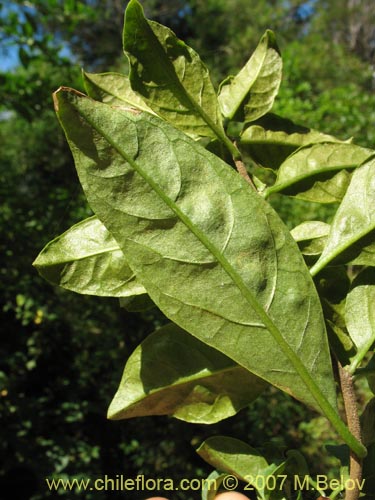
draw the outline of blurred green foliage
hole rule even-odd
[[[88,70],[126,70],[126,63],[122,57],[121,36],[124,1],[44,0],[38,2],[13,1],[0,4],[2,50],[19,58],[14,68],[0,72],[1,207],[0,212],[1,283],[0,306],[2,314],[0,354],[0,411],[2,422],[0,433],[0,488],[4,498],[16,500],[55,498],[57,494],[47,492],[43,477],[55,475],[69,477],[136,476],[139,472],[149,477],[204,477],[209,470],[192,448],[212,434],[229,433],[264,449],[300,447],[316,458],[316,472],[327,473],[321,450],[322,440],[335,438],[323,423],[313,428],[307,422],[314,417],[286,396],[273,390],[231,420],[211,427],[189,425],[161,417],[119,422],[105,421],[106,408],[117,387],[126,358],[143,337],[165,320],[155,313],[131,314],[118,307],[117,301],[80,296],[54,289],[37,276],[31,265],[39,250],[47,241],[91,213],[79,189],[70,154],[52,108],[50,93],[62,84],[81,89],[80,66]],[[375,97],[373,93],[373,40],[369,34],[375,8],[370,0],[358,2],[359,12],[349,12],[346,1],[286,2],[259,0],[178,0],[168,1],[144,0],[147,16],[168,25],[200,52],[218,83],[227,72],[236,72],[247,59],[265,28],[274,29],[279,37],[284,59],[284,81],[274,110],[278,113],[344,139],[354,135],[358,144],[371,147],[375,141]],[[289,199],[280,197],[274,200],[289,227],[317,216],[315,205],[301,202],[292,214]],[[109,492],[77,493],[73,495],[88,499],[115,498],[123,495]],[[360,17],[364,29],[356,38],[349,26]],[[329,208],[318,216],[330,220]],[[72,493],[60,491],[61,496],[71,499]],[[175,497],[187,500],[194,497],[180,494]],[[318,443],[311,449],[312,437]],[[131,498],[144,498],[141,492]],[[320,436],[313,434],[319,426]]]

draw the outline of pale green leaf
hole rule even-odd
[[[335,417],[335,387],[324,323],[318,295],[298,248],[287,229],[272,208],[256,193],[252,191],[244,180],[225,163],[169,124],[147,113],[135,114],[120,111],[87,98],[71,90],[61,89],[55,96],[55,104],[74,156],[80,179],[91,206],[118,242],[132,268],[157,306],[173,321],[202,341],[220,351],[248,370],[306,403]]]
[[[44,278],[51,283],[81,294],[102,296],[123,297],[145,293],[145,289],[137,280],[133,272],[128,265],[124,256],[117,243],[100,221],[95,216],[87,219],[75,225],[67,231],[46,245],[33,264]]]
[[[268,112],[272,107],[280,86],[282,73],[282,61],[273,31],[267,30],[261,39],[256,49],[246,64],[236,76],[230,77],[223,82],[220,89],[219,97],[219,101],[222,112],[225,117],[231,119],[235,118],[239,121],[251,122],[259,118]]]
[[[261,166],[270,169],[277,170],[287,157],[300,147],[317,143],[328,142],[342,142],[331,136],[296,124],[290,120],[270,113],[264,116],[246,128],[241,135],[240,143],[241,149],[248,153],[255,162]]]
[[[279,192],[309,201],[324,203],[340,202],[344,195],[350,182],[350,172],[374,155],[374,151],[347,143],[321,143],[300,148],[286,159],[279,169],[275,184],[266,190],[266,195]]]
[[[171,415],[182,420],[197,423],[211,424],[233,415],[257,397],[265,388],[267,384],[219,352],[206,345],[175,325],[171,324],[163,327],[145,339],[135,350],[127,362],[119,388],[108,410],[109,419],[118,419],[149,415]]]
[[[351,181],[344,198],[336,213],[332,223],[330,232],[323,252],[318,261],[310,271],[314,275],[324,267],[352,247],[355,247],[358,251],[358,243],[371,233],[375,234],[375,160],[371,160],[354,171]],[[366,240],[366,244],[370,243]]]
[[[224,136],[217,97],[207,69],[196,52],[182,41],[168,28],[145,18],[142,7],[137,0],[131,0],[126,10],[123,39],[124,50],[130,60],[130,80],[133,90],[138,93],[155,112],[186,133],[195,136],[204,136],[215,137],[219,134]]]
[[[128,106],[152,113],[153,112],[138,95],[132,90],[128,76],[118,73],[112,72],[96,74],[83,72],[84,84],[86,91],[90,97],[98,101],[115,106]]]
[[[305,255],[312,256],[320,255],[324,248],[330,229],[330,225],[320,221],[305,221],[291,230],[291,234],[296,242],[297,242],[301,252]]]
[[[348,294],[346,300],[345,317],[348,330],[351,337],[358,350],[369,350],[375,342],[375,269],[371,268],[363,271],[352,283],[352,288]]]

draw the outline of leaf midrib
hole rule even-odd
[[[86,254],[84,256],[80,257],[75,257],[73,256],[68,259],[62,259],[58,261],[53,262],[49,264],[40,264],[36,263],[41,267],[49,267],[58,266],[63,264],[67,264],[75,262],[82,261],[86,259],[109,253],[116,251],[120,251],[122,252],[121,248],[118,246],[114,246],[116,247],[112,247],[101,250],[94,253]]]

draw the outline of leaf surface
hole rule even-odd
[[[342,142],[331,136],[296,124],[290,120],[281,117],[271,113],[268,113],[247,127],[243,132],[241,136],[240,143],[241,149],[247,152],[257,164],[266,168],[277,170],[280,166],[294,151],[303,146],[324,142]]]
[[[375,235],[375,160],[370,160],[359,168],[354,172],[349,186],[344,198],[336,213],[331,225],[331,229],[323,252],[318,261],[310,271],[314,275],[329,263],[354,246],[358,249],[358,242],[364,241],[365,237],[371,233]]]
[[[301,148],[286,159],[284,163],[280,166],[275,184],[266,190],[267,195],[276,192],[280,192],[309,201],[324,203],[329,203],[341,201],[350,182],[350,172],[374,155],[374,151],[351,144],[345,143],[320,143]]]
[[[266,114],[272,107],[280,86],[282,73],[282,61],[274,33],[268,29],[261,39],[256,49],[246,64],[236,76],[230,77],[223,82],[220,89],[219,97],[219,101],[222,112],[225,117],[231,119],[235,118],[239,121],[251,122]]]
[[[220,351],[253,373],[310,405],[327,413],[335,412],[335,390],[325,329],[320,303],[313,283],[297,246],[287,229],[272,208],[220,159],[155,115],[124,112],[91,100],[72,90],[62,89],[55,94],[55,104],[73,153],[81,182],[91,206],[118,242],[130,265],[155,303],[170,319],[202,341]]]
[[[44,278],[51,283],[75,292],[83,294],[102,296],[125,297],[145,293],[145,289],[137,280],[133,272],[128,265],[124,256],[118,244],[95,215],[77,224],[47,244],[33,264]]]
[[[109,419],[119,419],[150,415],[171,415],[182,420],[195,423],[210,424],[232,416],[258,396],[267,387],[266,383],[235,363],[218,351],[206,345],[175,325],[171,324],[163,327],[149,336],[139,345],[128,359],[119,388],[108,410]]]
[[[188,134],[195,136],[203,136],[216,137],[218,133],[224,135],[216,93],[210,79],[208,70],[194,50],[189,47],[182,41],[168,28],[145,18],[140,3],[136,0],[131,0],[126,10],[123,38],[124,50],[130,60],[130,81],[133,90],[138,93],[155,112]]]
[[[153,113],[153,112],[138,95],[132,90],[128,76],[119,73],[113,72],[95,74],[91,73],[83,72],[84,84],[86,91],[90,97],[96,100],[110,105],[121,106],[131,106],[141,110]]]

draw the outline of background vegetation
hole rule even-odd
[[[335,437],[321,420],[283,395],[272,391],[232,419],[212,427],[186,425],[182,422],[162,417],[113,422],[105,420],[107,406],[117,387],[125,361],[135,345],[165,319],[156,313],[136,314],[119,309],[117,301],[79,296],[48,286],[30,265],[44,244],[90,213],[81,193],[68,148],[53,112],[50,95],[60,84],[82,89],[80,68],[90,71],[127,70],[121,47],[122,16],[127,2],[118,0],[41,0],[0,2],[2,67],[0,74],[0,171],[1,184],[0,233],[1,258],[0,271],[1,342],[0,347],[0,489],[4,498],[18,500],[53,498],[58,494],[47,491],[43,478],[54,475],[70,477],[135,476],[140,473],[150,477],[205,477],[210,470],[194,451],[194,446],[210,435],[222,433],[240,437],[265,450],[298,447],[311,456],[317,472],[327,473],[327,468],[321,443]],[[144,0],[143,4],[149,17],[169,26],[199,52],[212,71],[217,85],[226,74],[236,72],[248,58],[266,27],[276,31],[284,60],[284,80],[276,105],[276,112],[344,139],[354,135],[358,144],[374,148],[375,138],[375,3],[371,0],[324,0],[280,2],[276,0]],[[302,204],[292,214],[287,200],[274,199],[290,228],[303,219],[314,217],[315,206]],[[122,493],[76,492],[75,497],[100,499],[121,497]],[[73,494],[60,491],[60,495],[70,499]],[[186,494],[181,499],[190,500]]]

